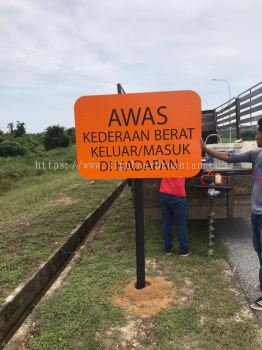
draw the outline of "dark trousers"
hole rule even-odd
[[[252,238],[253,246],[258,256],[260,266],[259,271],[259,278],[260,288],[262,291],[262,214],[260,215],[252,213],[251,215],[252,231]]]
[[[189,248],[188,241],[187,218],[187,201],[185,197],[180,197],[170,194],[164,193],[160,193],[160,204],[162,209],[163,227],[163,235],[164,247],[166,251],[172,251],[172,223],[175,223],[177,233],[179,241],[180,249],[181,252],[186,252]]]

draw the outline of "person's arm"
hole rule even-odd
[[[211,156],[215,158],[223,161],[227,161],[229,160],[229,156],[228,153],[224,152],[219,152],[215,150],[211,149],[209,149],[203,141],[204,140],[200,140],[202,141],[202,148],[203,152],[204,152]]]
[[[233,163],[237,163],[246,162],[250,163],[254,162],[260,150],[251,150],[246,152],[236,153],[231,153],[231,154],[224,152],[219,152],[215,150],[211,149],[208,148],[202,139],[202,150],[206,153],[213,157],[226,162]]]

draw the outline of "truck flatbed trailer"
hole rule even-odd
[[[231,136],[231,129],[235,131],[237,140],[241,138],[241,132],[244,128],[257,125],[257,121],[262,115],[262,81],[254,86],[235,97],[213,110],[206,110],[202,111],[202,140],[208,139],[208,143],[214,144],[218,142],[217,134],[224,131],[229,131]],[[215,168],[213,172],[219,172],[223,178],[223,185],[231,189],[227,191],[221,191],[221,195],[213,199],[212,207],[216,218],[245,218],[249,217],[251,208],[250,203],[252,184],[252,168],[234,164],[232,169]],[[205,197],[196,186],[200,184],[200,180],[201,172],[194,177],[186,179],[186,190],[188,202],[188,215],[189,219],[206,219],[210,213],[210,199]],[[161,216],[159,201],[159,193],[160,179],[144,179],[144,205],[145,217],[155,218]],[[203,163],[203,171],[208,170]],[[242,151],[245,151],[243,147]]]
[[[241,170],[225,170],[220,172],[223,177],[223,185],[232,189],[230,191],[223,190],[220,196],[213,199],[213,209],[216,218],[234,218],[249,217],[250,213],[250,202],[252,179],[252,171],[249,169],[243,169]],[[200,184],[200,174],[194,177],[186,179],[186,189],[188,204],[188,219],[206,219],[210,213],[210,199],[204,196],[196,185]],[[144,209],[145,217],[150,218],[161,218],[161,211],[159,203],[159,188],[161,179],[144,179]]]

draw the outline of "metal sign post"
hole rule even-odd
[[[136,259],[137,275],[137,279],[136,288],[141,289],[145,287],[145,264],[144,241],[144,209],[143,186],[143,179],[135,179],[134,182],[135,204],[135,210],[136,232]]]
[[[144,241],[144,207],[143,184],[143,179],[134,179],[134,184],[135,206],[135,212],[136,234],[136,265],[137,279],[136,288],[141,289],[145,287],[145,264]],[[117,88],[118,94],[126,93],[122,87],[121,84],[117,84]]]

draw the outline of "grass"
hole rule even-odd
[[[89,181],[80,177],[76,171],[70,171],[59,174],[52,174],[48,173],[41,176],[37,176],[30,178],[22,178],[17,184],[17,188],[7,192],[0,197],[0,211],[1,215],[0,230],[1,234],[0,247],[0,253],[1,257],[0,264],[0,305],[3,305],[5,297],[26,278],[31,276],[38,268],[42,262],[46,260],[77,225],[82,222],[87,215],[117,186],[118,180],[104,181]]]
[[[26,156],[6,157],[8,158],[0,157],[0,195],[2,195],[9,191],[20,187],[20,180],[23,179],[32,179],[32,178],[44,175],[63,174],[75,168],[76,150],[75,145],[65,148],[59,148],[48,151],[45,151],[40,149],[34,153],[30,151]]]
[[[25,215],[25,213],[30,212],[37,204],[56,198],[58,192],[71,185],[75,182],[79,180],[79,176],[76,171],[61,174],[45,174],[41,176],[29,177],[23,178],[15,184],[14,188],[0,197],[0,204],[1,222],[13,218],[13,216]]]
[[[27,348],[31,350],[64,349],[132,349],[132,344],[141,349],[174,350],[188,349],[203,350],[215,349],[217,350],[258,349],[260,345],[259,340],[259,332],[261,332],[261,323],[255,320],[249,312],[244,298],[237,283],[224,259],[226,250],[216,241],[215,254],[211,259],[206,256],[207,242],[205,222],[197,221],[190,222],[189,228],[191,246],[194,254],[186,258],[178,256],[167,257],[163,254],[161,234],[161,220],[146,221],[145,238],[147,275],[164,276],[174,284],[181,296],[188,295],[183,302],[182,296],[179,304],[175,304],[168,309],[149,319],[145,319],[130,315],[125,311],[113,305],[111,298],[116,292],[121,293],[129,281],[135,278],[135,258],[134,223],[128,188],[117,204],[107,216],[101,230],[83,252],[82,259],[70,274],[66,284],[36,308],[35,327],[28,339]],[[132,328],[133,339],[129,339],[122,330],[128,326]],[[155,263],[150,265],[150,261]]]

